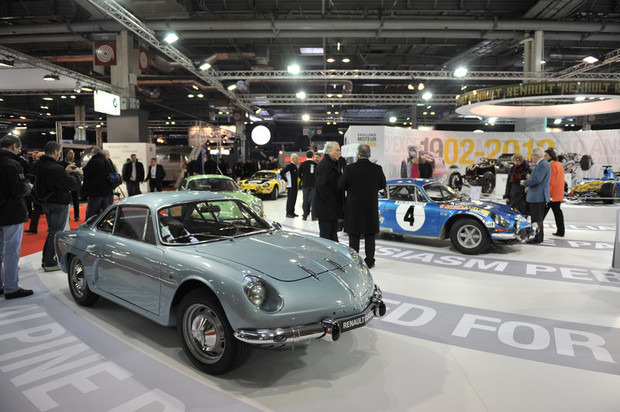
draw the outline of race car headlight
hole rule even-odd
[[[244,279],[243,286],[244,292],[250,303],[259,309],[268,312],[277,312],[283,307],[283,300],[274,288],[268,285],[265,281],[258,277],[254,276],[246,276]]]
[[[264,182],[262,186],[266,188],[270,186],[269,182]]]
[[[504,227],[508,227],[510,226],[510,222],[507,219],[500,215],[496,214],[492,214],[492,217],[495,223],[499,226]]]
[[[262,201],[259,199],[255,199],[251,202],[251,206],[256,212],[260,213],[262,210]]]

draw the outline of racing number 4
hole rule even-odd
[[[405,214],[403,219],[405,222],[409,222],[409,226],[413,226],[415,220],[414,213],[414,205],[410,206]]]

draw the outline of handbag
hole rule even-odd
[[[123,180],[121,175],[115,170],[114,166],[112,166],[108,160],[106,160],[107,178],[108,181],[113,190],[114,189],[122,184]]]

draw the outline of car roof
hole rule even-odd
[[[203,179],[207,178],[224,179],[232,180],[233,179],[227,176],[216,174],[203,174],[201,175],[193,175],[188,177],[187,180],[189,181],[201,178]]]
[[[147,193],[133,196],[121,200],[115,204],[127,206],[128,205],[146,205],[155,209],[159,209],[160,207],[167,206],[178,203],[226,198],[231,199],[237,199],[233,196],[227,195],[220,192],[215,193],[206,191],[166,191],[162,192],[157,192]]]
[[[431,179],[413,178],[403,178],[399,179],[388,180],[386,185],[415,185],[419,187],[421,187],[425,184],[435,182]]]

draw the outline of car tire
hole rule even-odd
[[[493,191],[495,187],[495,175],[491,172],[485,172],[482,178],[482,193],[488,194],[493,192]]]
[[[271,200],[276,200],[278,199],[279,191],[279,187],[276,185],[275,185],[273,190],[270,195]]]
[[[457,190],[461,190],[463,186],[463,179],[459,172],[454,172],[450,174],[448,182],[450,187]]]
[[[489,237],[486,229],[480,222],[469,218],[457,220],[453,225],[450,232],[450,237],[452,245],[460,252],[464,254],[478,254],[487,249],[489,245]]]
[[[97,302],[100,296],[91,291],[88,285],[83,265],[80,259],[76,255],[70,260],[68,272],[68,280],[70,292],[75,302],[82,306],[91,306]]]
[[[184,351],[194,365],[201,370],[212,375],[222,374],[232,369],[242,358],[245,346],[241,341],[237,340],[221,306],[215,298],[204,290],[193,290],[184,297],[180,303],[178,315],[178,331]]]
[[[613,204],[618,196],[618,185],[614,182],[605,182],[601,187],[599,191],[599,195],[608,199],[601,200],[606,204]]]

